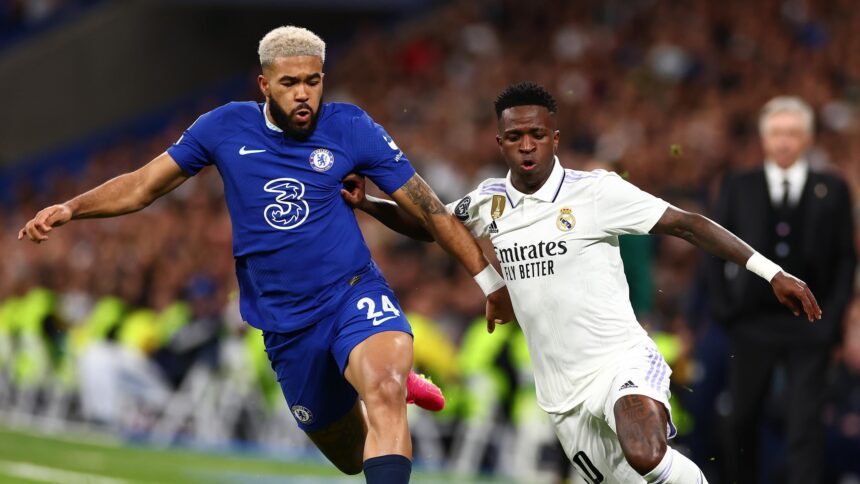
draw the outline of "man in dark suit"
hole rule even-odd
[[[823,313],[823,319],[812,323],[785,310],[772,296],[770,286],[734,264],[714,260],[711,269],[711,300],[715,318],[726,326],[732,345],[729,388],[732,396],[729,460],[731,466],[729,482],[746,483],[758,480],[757,456],[759,424],[763,415],[763,404],[771,387],[775,370],[780,367],[785,376],[784,398],[780,400],[785,410],[785,437],[787,452],[787,482],[807,484],[821,482],[824,440],[821,412],[826,370],[830,361],[831,352],[841,335],[843,315],[853,290],[856,256],[854,252],[850,194],[846,183],[835,174],[812,171],[804,156],[813,139],[813,112],[804,101],[792,97],[778,97],[765,104],[759,120],[759,128],[766,159],[762,167],[726,176],[712,218],[740,237],[765,256],[805,281],[818,297]]]

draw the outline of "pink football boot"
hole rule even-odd
[[[436,412],[441,411],[445,405],[445,399],[439,387],[433,384],[431,380],[423,375],[417,375],[414,371],[410,371],[407,380],[406,386],[407,390],[406,401],[409,404],[414,404],[423,409]]]

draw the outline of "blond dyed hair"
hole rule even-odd
[[[265,67],[273,64],[276,58],[281,57],[308,56],[318,56],[324,64],[325,58],[325,42],[310,30],[301,27],[291,26],[283,26],[274,29],[267,33],[260,41],[258,51],[261,66]]]

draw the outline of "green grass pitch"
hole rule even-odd
[[[287,461],[237,453],[201,452],[175,448],[163,449],[131,445],[110,438],[80,435],[47,435],[28,430],[15,430],[0,426],[0,483],[123,484],[161,483],[178,484],[192,483],[307,484],[331,484],[364,483],[363,476],[344,476],[327,463],[310,459],[303,461]],[[412,482],[418,484],[448,484],[452,482],[501,483],[508,481],[483,479],[465,480],[448,475],[414,472]]]

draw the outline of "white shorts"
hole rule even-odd
[[[674,437],[676,432],[671,416],[669,384],[672,371],[658,351],[653,341],[647,339],[626,352],[617,366],[604,368],[594,381],[610,383],[593,387],[593,391],[583,402],[564,414],[550,414],[557,435],[567,455],[571,460],[576,471],[589,483],[645,483],[644,479],[626,462],[616,432],[614,405],[621,397],[633,394],[646,396],[662,403],[669,414],[667,433],[668,438]]]

